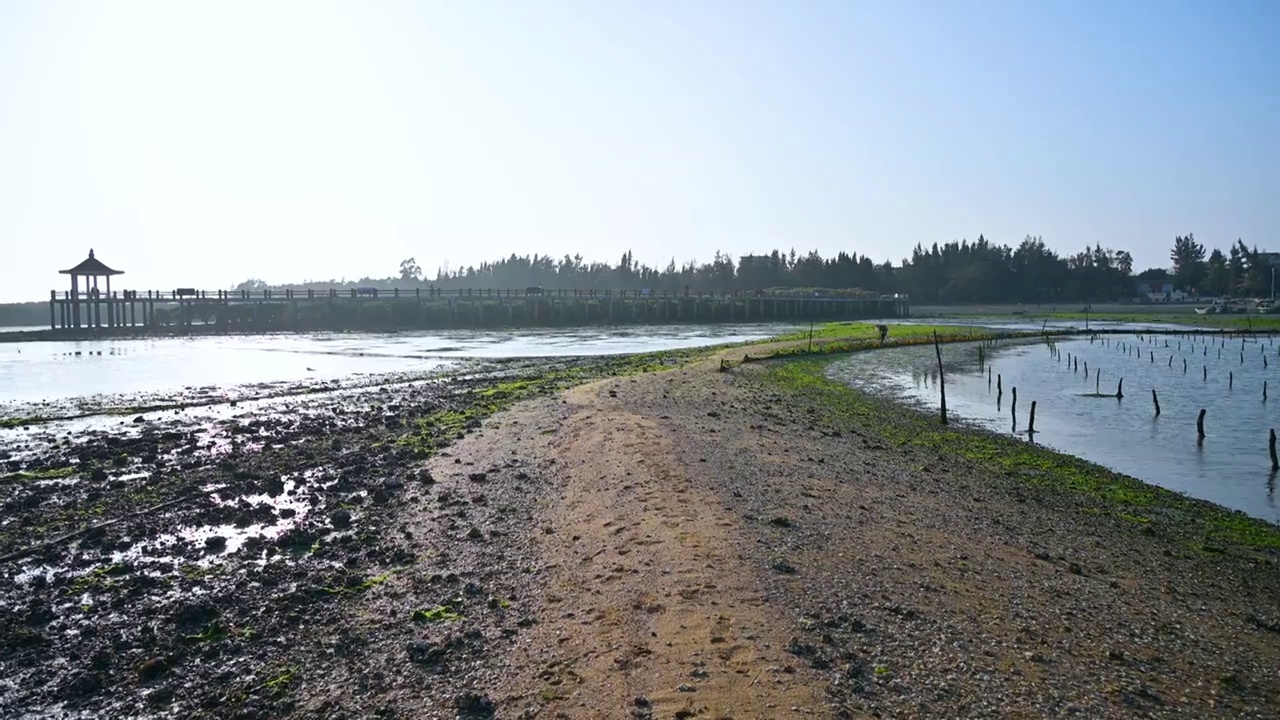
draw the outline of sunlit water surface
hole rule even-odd
[[[1031,401],[1037,401],[1034,441],[1144,480],[1280,524],[1268,449],[1269,429],[1280,426],[1280,345],[1270,338],[1214,339],[1161,335],[1113,336],[1091,342],[1084,338],[1057,342],[1057,355],[1044,342],[986,349],[986,363],[980,366],[977,344],[943,345],[948,413],[1000,433],[1014,433],[1025,440]],[[835,362],[829,369],[831,377],[864,388],[892,394],[937,411],[939,404],[936,357],[932,345],[855,354]],[[1201,408],[1206,410],[1206,439],[1197,443],[1196,419]],[[1114,395],[1122,377],[1124,398],[1089,396],[1097,392]],[[1151,391],[1157,392],[1162,414],[1156,417]],[[1014,387],[1018,390],[1016,425],[1011,405]],[[1263,382],[1267,382],[1269,400],[1263,402]],[[1004,392],[997,394],[997,378]]]
[[[754,340],[793,330],[792,325],[660,326],[551,330],[303,334],[9,343],[0,344],[0,404],[34,403],[92,396],[174,392],[189,388],[221,388],[251,384],[348,378],[357,375],[441,369],[467,359],[560,357],[648,352]]]

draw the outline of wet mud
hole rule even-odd
[[[133,415],[107,409],[101,416],[0,431],[0,717],[264,717],[297,714],[298,692],[288,692],[300,665],[353,626],[349,601],[415,563],[424,547],[445,562],[421,583],[436,586],[439,602],[418,609],[428,625],[458,612],[499,617],[519,590],[514,583],[490,592],[468,578],[493,562],[488,534],[467,521],[468,510],[490,511],[482,477],[469,495],[438,493],[425,461],[474,428],[515,387],[525,394],[557,389],[546,377],[615,372],[617,360],[573,360],[492,366],[446,377],[392,378],[334,390],[299,388],[284,397],[217,403],[175,397],[172,408]],[[451,527],[425,540],[396,525],[396,515],[406,504],[439,504]],[[461,636],[407,650],[422,666],[442,666],[447,657],[481,644],[477,637]],[[461,698],[459,702],[485,710],[484,698]],[[466,680],[467,668],[452,668],[452,682]],[[480,651],[469,667],[478,672],[484,662]]]

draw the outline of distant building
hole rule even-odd
[[[1267,263],[1272,267],[1280,267],[1280,252],[1259,252],[1258,256],[1261,262]]]
[[[1151,282],[1138,280],[1136,284],[1138,293],[1145,302],[1181,302],[1187,299],[1186,293],[1180,290],[1176,290],[1172,282]]]

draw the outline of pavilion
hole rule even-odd
[[[94,251],[90,249],[87,259],[70,269],[58,272],[72,277],[69,297],[71,313],[68,324],[76,329],[82,326],[80,309],[82,304],[79,284],[80,278],[85,278],[84,294],[85,316],[83,326],[97,328],[102,327],[102,300],[106,299],[107,311],[107,327],[113,327],[117,324],[112,300],[111,285],[111,276],[122,275],[123,271],[113,270],[95,257]],[[99,290],[98,283],[99,278],[105,278],[105,295]]]

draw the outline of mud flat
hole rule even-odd
[[[1280,701],[1280,532],[1266,524],[1010,438],[957,428],[826,379],[826,359],[774,360],[719,369],[742,348],[680,363],[619,359],[446,383],[403,383],[315,401],[314,413],[264,414],[225,427],[235,441],[195,440],[189,428],[61,439],[10,467],[1,488],[12,525],[1,525],[0,554],[36,550],[5,561],[1,715],[480,718],[1029,717],[1273,717]]]
[[[470,492],[441,491],[424,462],[510,402],[596,376],[642,367],[645,360],[612,358],[491,364],[442,377],[399,374],[352,384],[311,384],[209,398],[201,391],[124,407],[104,400],[66,420],[49,419],[0,430],[0,571],[5,577],[0,589],[0,715],[8,717],[277,716],[295,713],[314,663],[341,663],[357,635],[385,623],[426,624],[465,613],[469,628],[488,625],[497,639],[520,620],[511,604],[522,581],[519,546],[484,542],[503,530],[481,531],[478,516],[513,512],[515,488],[476,483]],[[402,572],[423,583],[420,600],[387,617],[352,616],[356,600]],[[428,504],[442,515],[429,526],[400,529],[392,521],[415,504]],[[481,660],[448,674],[450,687],[482,672],[485,644],[468,635]]]

